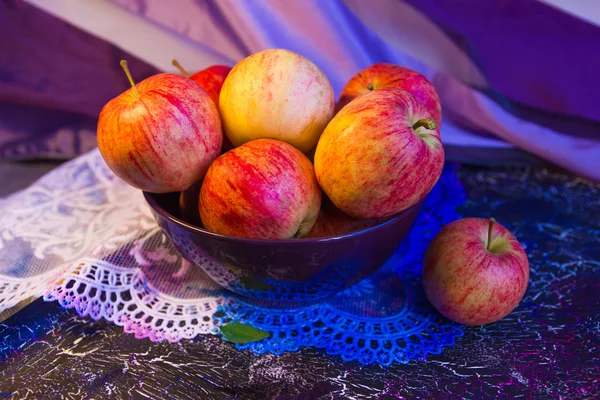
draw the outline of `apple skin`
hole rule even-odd
[[[249,142],[222,155],[213,162],[205,177],[200,191],[199,210],[202,222],[206,229],[213,232],[226,235],[262,239],[286,239],[305,236],[316,222],[321,203],[321,191],[314,175],[313,167],[306,156],[292,146],[284,142],[270,139],[261,139]]]
[[[360,96],[339,111],[325,129],[319,141],[314,158],[317,179],[324,191],[338,208],[355,219],[372,219],[386,217],[400,212],[415,204],[426,196],[440,177],[444,163],[444,153],[438,129],[419,127],[415,130],[412,126],[419,120],[430,119],[430,115],[421,102],[408,92],[394,89],[381,89]]]
[[[372,90],[376,90],[386,88],[398,89],[407,91],[413,95],[424,104],[427,109],[440,126],[442,117],[440,99],[434,86],[427,78],[415,71],[404,67],[388,63],[376,63],[360,72],[351,78],[343,89],[337,105],[338,111],[352,100],[357,97]],[[372,85],[372,89],[367,88],[369,84]]]
[[[198,208],[198,202],[202,181],[198,181],[191,186],[187,189],[181,192],[179,196],[179,206],[180,216],[184,221],[196,226],[201,226],[201,221]]]
[[[212,161],[219,155],[222,143],[222,129],[218,111],[208,94],[194,82],[182,76],[164,73],[152,76],[136,84],[139,95],[131,88],[108,102],[102,109],[99,117],[97,133],[98,146],[103,158],[111,170],[119,177],[132,186],[145,191],[157,193],[181,191],[186,189],[203,177]]]
[[[218,106],[221,89],[225,80],[232,68],[224,65],[213,65],[190,76],[190,78],[207,91],[214,103]]]
[[[313,227],[310,231],[304,238],[316,238],[338,236],[369,228],[384,222],[388,218],[361,220],[352,218],[344,213],[339,209],[325,196],[323,196],[321,208],[317,219]]]
[[[251,140],[263,138],[277,139],[289,143],[304,153],[308,153],[315,148],[321,133],[334,114],[335,100],[333,89],[325,74],[307,58],[291,51],[280,49],[269,49],[254,54],[239,62],[230,72],[223,85],[219,101],[219,105],[225,133],[234,145],[238,146]]]
[[[527,255],[518,241],[506,228],[498,223],[494,224],[491,237],[490,251],[486,249],[489,224],[488,220],[480,218],[465,218],[446,225],[435,237],[426,251],[423,270],[423,285],[428,299],[441,314],[458,323],[474,326],[495,322],[505,317],[515,308],[522,298],[527,288],[529,277],[529,265]]]
[[[190,76],[190,78],[207,91],[207,92],[217,107],[219,106],[219,98],[222,87],[225,80],[232,68],[224,65],[213,65]],[[221,153],[228,151],[234,147],[233,145],[226,135],[224,135]]]

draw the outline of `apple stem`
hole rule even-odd
[[[367,89],[371,91],[374,90],[374,87],[372,83],[368,83],[367,85]]]
[[[120,64],[124,71],[134,91],[137,95],[139,99],[140,95],[140,94],[137,88],[128,68],[127,62],[126,60],[122,60],[121,59]]]
[[[184,76],[189,78],[190,76],[190,75],[181,65],[176,59],[173,59],[172,61],[172,65],[176,67],[181,73]]]
[[[487,241],[486,250],[490,251],[490,246],[492,239],[492,230],[495,223],[496,222],[494,218],[490,218],[489,220],[489,224]]]
[[[419,120],[411,127],[415,130],[419,128],[420,127],[424,127],[427,129],[436,129],[437,127],[437,122],[432,118],[427,118]]]

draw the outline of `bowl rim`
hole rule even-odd
[[[412,212],[421,207],[424,199],[422,199],[410,207],[396,214],[389,216],[387,220],[373,226],[344,234],[340,235],[311,238],[270,239],[262,239],[241,237],[221,234],[213,232],[189,223],[171,214],[158,204],[154,197],[161,194],[142,191],[144,198],[152,210],[156,212],[164,218],[190,231],[222,240],[246,244],[265,245],[281,244],[290,245],[304,245],[341,240],[357,237],[372,231],[377,230],[394,223],[404,218]]]

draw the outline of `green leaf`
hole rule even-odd
[[[253,277],[240,277],[239,280],[241,285],[242,285],[248,289],[262,291],[268,291],[273,289],[273,286],[258,279]]]
[[[239,270],[239,268],[232,265],[226,264],[227,263],[223,264],[226,268],[230,270],[234,275],[238,276],[242,273],[240,268]]]
[[[250,325],[244,324],[238,322],[234,322],[220,327],[220,330],[226,339],[234,343],[239,344],[244,344],[254,342],[261,340],[270,336],[270,334],[266,332],[256,328]]]

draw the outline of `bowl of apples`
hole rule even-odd
[[[408,233],[424,199],[440,177],[445,158],[439,132],[440,102],[432,85],[421,74],[393,64],[375,64],[353,77],[347,84],[337,105],[331,85],[324,73],[307,58],[288,50],[270,49],[249,56],[231,68],[218,66],[190,75],[178,65],[183,74],[158,74],[136,84],[122,62],[132,87],[105,105],[98,122],[98,145],[103,158],[116,176],[142,191],[156,221],[184,258],[226,289],[249,298],[266,301],[309,302],[327,298],[377,271],[392,255]]]

